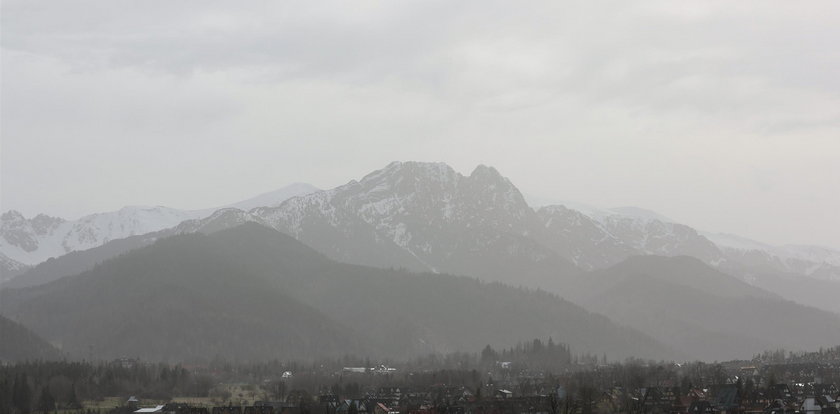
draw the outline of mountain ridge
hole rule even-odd
[[[672,347],[706,361],[740,359],[746,359],[765,349],[815,349],[840,340],[840,315],[788,301],[773,293],[747,283],[713,268],[693,257],[634,256],[609,268],[594,271],[568,284],[573,297],[595,312],[601,313],[620,323],[633,327]]]
[[[479,165],[466,176],[443,163],[393,162],[385,167],[336,188],[292,197],[273,207],[257,207],[247,211],[225,208],[203,217],[182,221],[161,235],[198,231],[209,232],[250,221],[261,223],[289,234],[336,260],[370,266],[471,275],[481,278],[554,290],[562,288],[561,276],[588,270],[605,269],[635,255],[693,256],[716,268],[757,286],[763,286],[784,297],[838,312],[827,292],[817,292],[818,298],[811,301],[804,291],[793,295],[781,282],[797,275],[826,280],[829,286],[840,276],[840,268],[830,262],[837,252],[808,249],[783,257],[773,251],[733,249],[686,225],[665,221],[666,217],[652,211],[637,208],[593,209],[583,212],[557,205],[533,209],[514,185],[493,167]],[[34,281],[52,280],[69,272],[44,272],[45,265],[37,267],[9,282],[15,287],[34,283],[22,281],[30,275],[41,274]],[[41,222],[50,223],[51,219],[41,217]]]
[[[86,355],[92,342],[103,357],[125,354],[154,359],[210,358],[235,352],[255,358],[306,357],[319,350],[324,356],[346,351],[381,355],[402,356],[438,351],[479,349],[488,343],[510,344],[527,337],[553,335],[569,343],[577,353],[589,350],[616,358],[667,356],[676,354],[648,337],[552,295],[443,274],[419,274],[338,263],[293,238],[254,222],[209,234],[176,235],[112,259],[87,272],[34,287],[0,290],[2,311],[31,326],[33,330],[57,342],[71,355]],[[298,332],[288,340],[270,333]],[[303,322],[297,322],[298,315],[308,315]],[[316,340],[322,333],[330,340]],[[313,327],[324,331],[311,333]]]
[[[19,211],[10,210],[0,215],[0,253],[17,263],[27,266],[33,266],[52,258],[76,251],[85,250],[98,247],[110,241],[147,234],[174,227],[187,220],[207,217],[218,209],[182,210],[161,206],[127,206],[115,211],[90,214],[75,220],[71,220],[39,214],[27,220]],[[288,198],[318,190],[309,184],[295,183],[277,190],[222,207],[252,208],[254,204],[279,203]]]

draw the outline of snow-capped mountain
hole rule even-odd
[[[426,271],[471,274],[519,283],[511,274],[523,273],[512,268],[513,262],[528,269],[535,264],[558,266],[554,273],[568,270],[570,262],[584,270],[603,269],[636,255],[691,256],[713,266],[733,272],[742,267],[744,260],[739,253],[688,226],[674,222],[661,214],[635,207],[599,208],[578,204],[576,209],[560,205],[550,205],[534,210],[515,186],[492,167],[478,166],[470,175],[463,175],[443,163],[395,162],[356,181],[328,190],[291,198],[275,207],[258,207],[246,213],[240,210],[221,212],[212,219],[184,223],[180,231],[219,228],[230,222],[257,221],[291,235],[335,259],[352,263]],[[806,254],[784,256],[789,263],[809,263],[812,271],[821,267],[814,265],[833,256],[825,252],[808,250]],[[773,261],[781,252],[768,252],[766,260]],[[545,269],[539,272],[544,279],[550,271]],[[477,270],[478,261],[486,265]]]
[[[840,280],[840,251],[824,247],[795,245],[775,246],[731,234],[703,232],[676,222],[656,212],[635,207],[599,208],[585,204],[570,202],[559,205],[545,205],[537,210],[549,233],[555,237],[544,242],[556,245],[556,249],[570,251],[569,259],[582,268],[589,269],[603,268],[616,263],[630,255],[663,255],[668,256],[685,255],[698,258],[708,264],[752,282],[763,273],[772,272],[811,277],[826,280]]]
[[[53,257],[58,257],[74,251],[84,250],[100,246],[110,241],[122,239],[132,236],[147,234],[176,226],[184,221],[208,217],[218,209],[182,210],[159,206],[155,207],[130,206],[113,212],[91,214],[76,220],[67,220],[41,214],[31,218],[27,218],[17,211],[9,211],[0,216],[0,251],[8,260],[28,266],[35,265]],[[257,204],[276,205],[290,197],[317,191],[315,187],[305,184],[295,184],[235,204],[231,206],[249,207]]]
[[[688,226],[661,220],[662,216],[651,213],[639,214],[642,209],[589,210],[587,214],[561,206],[554,205],[540,208],[537,213],[546,230],[542,235],[542,242],[567,255],[568,259],[580,267],[589,270],[608,267],[635,255],[658,255],[669,256],[684,255],[696,257],[710,264],[719,263],[722,258],[722,253],[715,245]]]
[[[551,275],[573,272],[573,265],[584,270],[603,269],[636,255],[691,256],[752,283],[767,271],[825,279],[840,279],[840,253],[830,249],[801,246],[776,247],[734,236],[703,233],[651,211],[634,207],[598,208],[577,203],[544,206],[534,211],[517,188],[492,167],[478,166],[470,175],[462,175],[443,163],[395,162],[356,181],[322,192],[307,184],[296,184],[220,209],[184,211],[159,207],[129,207],[116,212],[96,214],[72,221],[40,215],[28,220],[16,212],[8,212],[0,218],[0,251],[11,266],[30,265],[70,252],[99,246],[109,241],[172,228],[174,233],[210,232],[252,220],[291,235],[338,261],[382,267],[403,267],[411,270],[467,274],[525,285],[524,274],[534,283],[554,280]]]
[[[246,221],[259,222],[286,233],[336,260],[380,267],[401,267],[417,271],[447,272],[563,292],[572,277],[581,270],[604,269],[622,262],[633,255],[692,256],[717,269],[796,301],[836,311],[826,300],[787,295],[792,291],[776,281],[772,284],[765,273],[757,280],[756,262],[767,268],[771,264],[811,263],[808,271],[831,268],[831,251],[805,250],[796,255],[785,253],[786,262],[779,258],[780,252],[751,250],[746,254],[652,211],[629,207],[605,209],[586,206],[580,211],[560,205],[550,205],[533,210],[512,183],[491,167],[479,166],[470,175],[463,175],[444,164],[397,162],[340,187],[290,199],[276,207],[219,212],[217,217],[184,223],[180,231],[212,231]]]
[[[109,241],[152,232],[174,226],[185,220],[207,214],[202,211],[185,211],[162,207],[126,207],[114,212],[92,214],[73,221],[41,215],[28,219],[15,211],[10,211],[0,216],[0,250],[12,259],[28,265],[34,265],[53,257],[57,257],[73,251],[84,250],[99,246]]]
[[[724,253],[730,261],[738,263],[747,268],[749,278],[755,278],[757,274],[769,272],[777,272],[807,276],[818,279],[840,281],[840,251],[820,246],[794,245],[775,246],[734,235],[721,233],[703,233],[704,236],[716,244]]]
[[[536,216],[515,186],[491,167],[479,166],[467,177],[443,163],[395,162],[362,178],[334,189],[293,198],[274,208],[257,208],[250,212],[274,228],[289,234],[333,258],[353,263],[385,267],[402,267],[415,270],[477,275],[492,280],[513,280],[512,274],[523,274],[516,266],[543,269],[537,273],[560,272],[573,268],[555,253],[530,238],[529,234],[539,227]]]

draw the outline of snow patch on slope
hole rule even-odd
[[[84,250],[100,246],[110,241],[154,232],[174,227],[185,221],[202,219],[212,215],[218,209],[182,210],[159,206],[128,206],[116,211],[88,215],[76,220],[67,220],[41,214],[29,219],[16,211],[9,211],[0,216],[0,252],[11,260],[26,265],[35,265],[53,257],[58,257],[73,251]],[[232,205],[249,208],[264,203],[275,206],[290,197],[317,191],[313,186],[306,184],[294,184]]]

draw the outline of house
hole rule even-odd
[[[164,405],[159,405],[153,408],[142,408],[134,411],[135,414],[159,413],[164,413]]]
[[[376,414],[398,414],[398,411],[392,409],[386,406],[385,404],[381,403],[376,403],[376,404],[373,409],[373,413]]]
[[[838,395],[838,390],[834,383],[829,384],[810,384],[811,392],[814,396],[824,396],[830,398],[829,402],[833,404],[834,400]]]
[[[701,388],[693,388],[688,391],[687,397],[692,401],[697,401],[706,400],[708,395],[707,391]]]
[[[721,413],[733,413],[738,411],[741,403],[741,396],[738,387],[734,384],[724,384],[713,387],[712,394],[711,403],[715,410]]]
[[[838,412],[837,401],[830,395],[816,395],[807,397],[803,400],[799,407],[800,414],[834,414]]]
[[[650,387],[642,390],[641,404],[645,413],[669,413],[677,403],[678,390],[668,387]]]
[[[133,412],[139,408],[140,401],[135,396],[131,396],[126,402],[126,406],[129,410]]]
[[[510,391],[505,389],[499,389],[495,391],[494,396],[499,399],[508,399],[512,397],[513,395],[514,394]]]
[[[336,408],[335,413],[338,414],[342,414],[363,413],[369,413],[364,401],[358,400],[351,400],[342,400]]]
[[[769,405],[764,409],[764,414],[791,414],[795,413],[797,409],[795,404],[790,404],[781,399],[776,399],[771,401]]]
[[[758,367],[753,365],[749,366],[744,366],[740,367],[740,376],[743,378],[749,378],[758,379],[760,376],[760,371]]]
[[[691,402],[688,408],[688,414],[712,414],[716,412],[709,401],[701,400],[699,401],[695,401]]]
[[[138,360],[140,359],[135,359],[124,357],[116,359],[112,362],[115,365],[119,366],[126,369],[131,369],[138,365],[140,361]]]
[[[386,399],[388,402],[385,404],[389,406],[394,406],[399,404],[399,402],[402,398],[403,394],[409,392],[409,388],[391,387],[379,387],[376,393],[378,397]]]
[[[800,405],[799,409],[801,413],[806,414],[821,414],[822,410],[822,405],[818,399],[818,397],[812,397],[806,397]]]
[[[792,398],[792,393],[790,389],[787,384],[775,384],[769,387],[769,397],[774,400],[777,399],[788,400]]]

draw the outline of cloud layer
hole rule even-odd
[[[330,188],[398,159],[446,161],[464,172],[481,163],[494,165],[527,192],[550,198],[575,200],[603,206],[640,205],[703,229],[737,233],[775,243],[816,243],[840,247],[840,92],[839,4],[830,0],[805,7],[789,2],[493,2],[207,2],[61,1],[12,0],[2,3],[2,208],[71,216],[133,204],[159,204],[188,208],[222,204],[300,180]]]

